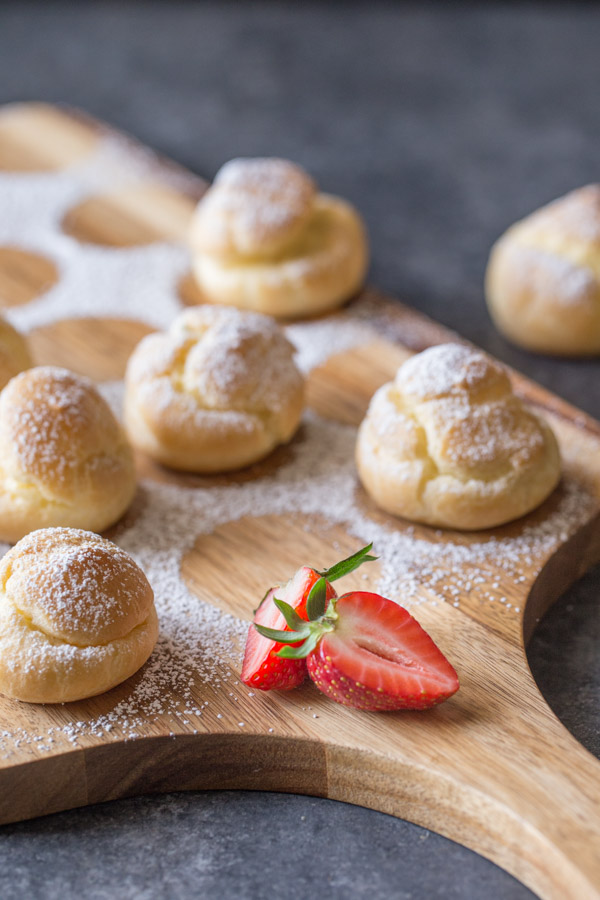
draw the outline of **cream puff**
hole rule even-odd
[[[498,329],[515,343],[530,350],[549,354],[575,356],[600,354],[600,185],[593,184],[574,191],[542,208],[511,227],[497,242],[492,249],[486,275],[486,295],[490,313]]]
[[[90,381],[63,369],[52,367],[35,367],[15,376],[0,393],[0,540],[15,542],[34,529],[59,525],[101,531],[119,519],[131,503],[136,487],[132,453],[124,432],[107,404]]]
[[[208,302],[235,306],[279,317],[303,317],[325,312],[338,307],[356,293],[363,284],[368,263],[368,250],[365,228],[356,210],[343,199],[318,192],[315,183],[298,165],[278,158],[234,159],[224,165],[200,202],[193,217],[190,235],[194,275],[203,295]]]
[[[532,413],[513,392],[506,370],[482,352],[459,344],[444,344],[429,349],[407,360],[398,370],[395,380],[376,391],[358,433],[356,456],[361,482],[379,507],[395,515],[431,525],[468,530],[488,528],[513,520],[536,508],[555,488],[560,478],[560,460],[556,438],[547,423]]]
[[[294,349],[275,322],[266,316],[223,307],[201,306],[186,311],[175,320],[168,332],[149,335],[136,347],[126,368],[125,423],[132,444],[158,462],[171,468],[198,473],[226,472],[247,466],[266,456],[278,445],[289,441],[299,425],[304,403],[304,380],[294,363]]]
[[[32,532],[22,539],[5,555],[0,564],[0,693],[10,698],[33,703],[60,703],[82,699],[107,691],[131,676],[146,662],[156,643],[158,628],[153,591],[144,574],[130,556],[112,543],[93,533],[69,528],[49,528]]]

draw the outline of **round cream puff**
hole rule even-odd
[[[247,466],[266,456],[278,445],[289,441],[299,425],[304,404],[304,379],[293,362],[294,349],[275,322],[266,316],[223,307],[201,306],[186,311],[175,320],[167,333],[149,335],[141,341],[130,358],[126,371],[125,424],[132,444],[158,462],[171,468],[198,473],[226,472]]]
[[[135,492],[136,484],[132,453],[124,432],[107,404],[89,380],[63,369],[52,367],[35,367],[15,376],[0,393],[0,540],[14,542],[36,528],[63,526],[102,531],[121,517],[130,504]]]
[[[497,242],[492,249],[486,275],[486,295],[491,316],[498,329],[516,344],[537,352],[566,356],[600,355],[600,185],[593,184],[574,191],[544,207],[511,227]]]
[[[318,192],[313,180],[296,164],[277,158],[234,159],[224,165],[200,202],[193,217],[190,235],[194,275],[204,297],[209,302],[235,306],[283,318],[309,316],[337,308],[358,291],[363,284],[368,263],[368,250],[365,228],[356,210],[342,199]]]
[[[153,591],[144,574],[130,556],[112,543],[93,533],[69,528],[49,528],[32,532],[20,541],[5,555],[0,564],[0,692],[9,698],[34,703],[60,703],[83,699],[107,691],[131,676],[146,662],[156,643],[158,628]]]
[[[445,344],[431,348],[407,360],[398,370],[395,380],[381,387],[375,394],[359,430],[356,457],[361,482],[378,506],[390,513],[430,525],[467,530],[490,528],[517,518],[536,508],[552,491],[560,479],[560,461],[557,443],[550,426],[531,412],[513,392],[506,370],[484,353],[459,344]]]

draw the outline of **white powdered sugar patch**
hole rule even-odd
[[[107,403],[118,420],[122,422],[123,415],[124,382],[120,380],[110,380],[96,385],[97,389]]]
[[[285,329],[287,336],[297,350],[296,363],[301,371],[307,373],[323,363],[332,356],[369,343],[380,337],[375,329],[371,327],[365,322],[357,321],[345,313],[330,315],[325,319],[317,319],[312,321],[290,324]]]
[[[438,345],[430,348],[406,361],[399,371],[395,383],[406,393],[418,400],[425,400],[437,398],[453,393],[463,394],[476,387],[498,370],[502,371],[486,355],[463,345],[450,343]]]
[[[171,715],[176,723],[194,712],[214,715],[220,690],[229,692],[230,680],[239,669],[246,624],[193,596],[181,576],[181,561],[199,535],[208,535],[219,526],[246,516],[291,515],[321,516],[326,509],[328,521],[339,523],[364,543],[374,540],[374,549],[381,558],[381,573],[376,589],[410,609],[422,603],[459,602],[460,598],[475,591],[482,599],[504,601],[498,584],[491,584],[489,570],[501,569],[505,577],[518,584],[524,569],[562,543],[588,515],[589,501],[576,483],[567,484],[557,508],[537,525],[524,526],[516,537],[497,537],[465,544],[448,539],[443,544],[416,537],[412,527],[376,524],[361,507],[354,463],[355,429],[307,413],[304,439],[295,446],[293,459],[272,475],[233,485],[195,488],[166,485],[147,480],[142,483],[143,499],[131,525],[124,525],[114,541],[141,565],[154,589],[161,630],[158,645],[130,694],[107,714],[68,726],[68,739],[73,743],[88,734],[108,734],[114,728],[132,739],[151,721]],[[210,685],[216,695],[209,708],[198,709],[198,683]],[[6,752],[9,743],[7,738],[0,746]]]
[[[522,238],[523,243],[515,243],[511,249],[511,262],[517,273],[518,279],[527,285],[532,294],[550,298],[552,303],[564,307],[576,306],[589,304],[593,308],[597,302],[597,277],[593,270],[578,260],[571,260],[567,255],[561,255],[550,247],[545,249],[542,237],[538,246],[529,244],[530,237]]]
[[[210,253],[215,237],[217,246],[232,249],[243,256],[267,251],[284,243],[291,233],[307,219],[314,200],[315,186],[311,178],[296,164],[278,158],[262,158],[248,159],[240,158],[229,161],[221,168],[199,211],[197,222],[201,245],[209,241],[204,250]]]
[[[0,243],[24,246],[37,239],[48,239],[58,228],[67,211],[90,195],[102,192],[113,193],[121,188],[155,181],[175,187],[197,189],[199,181],[190,174],[176,168],[170,169],[161,164],[153,152],[118,135],[108,134],[99,141],[96,149],[84,160],[66,169],[53,172],[22,172],[14,173],[0,172],[0,193],[3,214],[0,218]]]
[[[567,482],[553,511],[537,524],[521,527],[516,536],[461,540],[418,537],[404,522],[380,523],[365,510],[353,460],[357,429],[306,413],[301,434],[275,473],[227,484],[216,478],[211,486],[193,486],[188,478],[175,485],[145,479],[131,511],[117,528],[114,541],[141,565],[154,590],[161,631],[157,646],[145,668],[131,681],[127,695],[105,714],[29,732],[0,725],[0,757],[28,748],[38,753],[51,752],[66,739],[73,744],[90,736],[134,739],[159,719],[178,731],[189,724],[189,717],[222,718],[226,702],[237,701],[238,673],[247,624],[196,597],[189,589],[181,574],[182,559],[200,535],[209,535],[215,528],[247,516],[324,516],[365,543],[373,541],[381,562],[378,590],[405,605],[453,603],[474,592],[479,599],[507,604],[493,575],[502,569],[503,580],[521,581],[523,568],[534,564],[567,538],[588,515],[589,498],[576,484]],[[91,159],[62,173],[0,175],[0,243],[44,253],[57,264],[61,281],[41,298],[7,312],[17,327],[27,329],[74,316],[120,317],[139,320],[163,329],[181,309],[176,284],[189,263],[186,249],[169,243],[122,249],[82,245],[61,231],[60,223],[66,211],[90,193],[157,176],[154,157],[120,139],[105,138]],[[330,356],[373,341],[382,331],[416,349],[423,336],[419,330],[396,332],[403,315],[388,315],[386,305],[368,296],[354,303],[349,311],[286,327],[286,334],[297,349],[297,362],[304,373],[326,361]],[[123,382],[109,380],[98,387],[117,416],[121,417]]]
[[[134,319],[157,328],[166,328],[182,307],[177,295],[177,283],[188,268],[188,252],[180,246],[160,243],[132,248],[108,248],[92,245],[83,245],[66,235],[57,234],[51,239],[28,243],[23,249],[41,253],[58,265],[60,281],[47,292],[28,304],[6,310],[5,314],[14,326],[25,331],[44,326],[61,319],[95,316]]]
[[[195,396],[202,397],[204,406],[210,409],[276,413],[287,407],[292,397],[301,390],[302,382],[293,360],[294,350],[272,318],[255,313],[228,308],[205,306],[189,310],[177,319],[164,341],[178,357],[178,363],[183,373],[183,382]],[[165,374],[162,366],[159,375]],[[152,359],[148,366],[152,370]],[[155,373],[148,372],[149,378]]]
[[[35,626],[30,638],[39,638],[42,652],[26,662],[33,665],[46,653],[76,654],[84,647],[92,648],[87,633],[98,635],[98,645],[92,649],[102,652],[102,633],[113,631],[120,621],[127,620],[127,630],[120,629],[118,633],[121,637],[146,617],[148,610],[140,606],[137,620],[132,620],[140,595],[148,595],[148,587],[139,568],[122,548],[113,546],[94,533],[65,528],[47,532],[34,531],[20,541],[18,555],[10,557],[10,570],[3,599],[21,613],[26,613]],[[44,641],[44,635],[62,636],[71,635],[79,645],[65,643],[61,645]]]
[[[589,184],[581,188],[576,189],[546,205],[532,214],[522,222],[524,228],[530,229],[532,233],[543,235],[549,232],[556,232],[562,239],[580,241],[592,246],[600,244],[600,184]]]
[[[81,243],[61,230],[61,223],[67,211],[91,194],[143,183],[151,179],[176,186],[197,185],[198,181],[178,170],[160,167],[153,153],[118,137],[106,136],[88,160],[61,172],[52,173],[0,174],[0,244],[43,255],[56,265],[61,278],[54,287],[28,304],[6,310],[5,314],[17,328],[27,331],[60,319],[90,316],[134,318],[160,328],[167,327],[182,306],[177,295],[177,282],[189,267],[189,252],[181,246],[160,241],[143,247],[111,248]]]
[[[376,332],[379,336],[384,335],[390,342],[397,342],[408,349],[417,352],[421,351],[434,342],[444,343],[451,340],[465,344],[465,340],[445,326],[428,319],[423,315],[415,316],[413,311],[399,303],[367,289],[351,304],[350,311],[352,318],[357,324],[361,322]]]

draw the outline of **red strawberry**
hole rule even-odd
[[[373,593],[353,592],[340,598],[334,607],[338,617],[333,631],[326,633],[307,659],[308,673],[318,688],[337,702],[359,709],[374,710],[425,709],[444,701],[458,690],[459,684],[456,672],[426,632],[406,610],[392,601]]]
[[[302,567],[284,588],[271,588],[258,608],[248,633],[241,676],[241,681],[249,686],[262,690],[269,690],[273,689],[286,690],[296,687],[304,681],[307,672],[305,659],[288,660],[276,655],[285,644],[279,642],[275,643],[261,635],[254,627],[254,623],[275,630],[290,631],[282,613],[273,600],[275,596],[289,604],[303,620],[306,620],[306,602],[311,589],[321,576],[309,567]],[[332,586],[328,584],[328,598],[335,597],[336,593]]]
[[[288,642],[291,628],[306,627],[308,618],[307,605],[310,596],[315,596],[314,589],[318,585],[317,595],[323,594],[323,605],[337,596],[330,582],[355,569],[364,562],[375,559],[367,554],[372,544],[323,572],[304,566],[298,570],[294,576],[283,588],[277,587],[270,590],[257,609],[248,633],[241,676],[241,681],[249,686],[262,690],[280,689],[285,691],[300,685],[306,676],[307,670],[305,659],[285,659],[278,654]],[[302,635],[298,640],[303,640],[306,635]]]
[[[307,625],[301,624],[294,634],[305,637],[304,645],[297,642],[279,651],[280,657],[296,660],[306,656],[309,675],[318,688],[337,702],[359,709],[370,710],[427,709],[445,700],[459,689],[457,673],[418,622],[404,609],[392,601],[373,593],[352,592],[330,602],[325,612],[321,612],[322,602]]]

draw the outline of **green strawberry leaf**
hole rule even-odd
[[[326,605],[327,583],[324,577],[320,577],[311,588],[307,600],[306,609],[308,618],[311,622],[321,617],[325,613]]]
[[[301,629],[306,625],[306,621],[299,616],[291,605],[284,601],[274,596],[273,601],[278,609],[282,613],[289,628],[295,631],[296,630]]]
[[[322,631],[316,630],[311,632],[304,642],[298,646],[291,646],[287,645],[281,648],[275,655],[282,658],[289,659],[301,659],[307,657],[316,647],[322,636]]]
[[[372,542],[354,554],[347,558],[335,564],[327,570],[317,573],[330,582],[336,580],[354,571],[365,562],[374,561],[379,558],[369,553],[373,546]]]
[[[310,628],[307,623],[304,623],[305,627],[298,631],[286,631],[274,629],[254,623],[253,623],[256,630],[263,636],[275,642],[282,642],[286,643],[290,642],[295,643],[304,639],[310,634]]]

